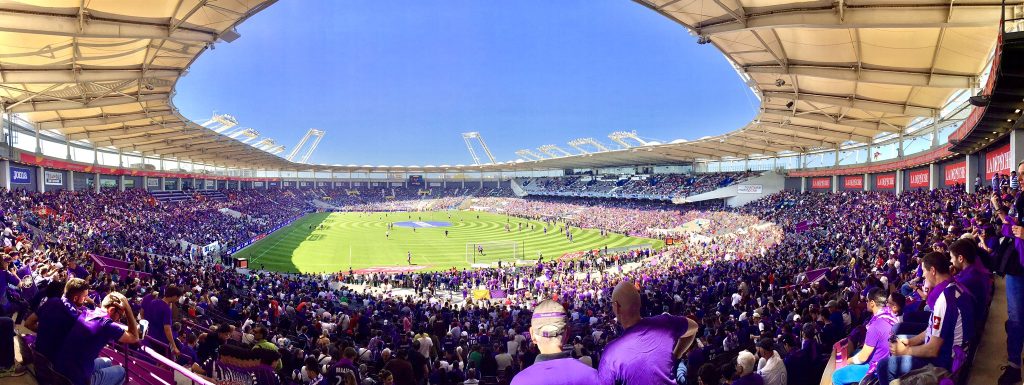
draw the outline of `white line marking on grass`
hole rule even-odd
[[[281,235],[275,243],[268,248],[264,249],[262,253],[252,260],[251,262],[255,263],[260,259],[268,252],[273,249],[283,240],[288,236],[295,232],[296,228],[292,228],[291,231]]]

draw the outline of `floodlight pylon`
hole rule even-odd
[[[479,158],[472,144],[472,140],[475,139],[486,154],[491,164],[496,164],[497,162],[479,132],[468,132],[462,133],[462,136],[469,152],[474,162],[474,165],[480,165],[481,163]]]
[[[635,130],[633,131],[617,131],[612,133],[608,135],[608,138],[615,142],[624,148],[630,148],[634,146],[625,140],[630,139],[637,142],[641,146],[647,145],[647,142],[639,138]]]
[[[316,138],[310,146],[300,161],[300,163],[306,163],[311,156],[314,151],[317,147],[319,143],[324,137],[325,131],[316,129],[310,129],[309,132],[314,136],[316,136]]]
[[[571,156],[572,154],[565,150],[553,144],[549,144],[538,147],[538,150],[552,157]]]
[[[524,149],[514,152],[525,160],[541,160],[545,158],[543,156],[536,153],[529,149]]]
[[[238,125],[238,121],[233,116],[226,114],[215,114],[212,117],[201,125],[218,133],[222,132]]]
[[[599,153],[600,152],[609,151],[609,149],[599,142],[592,138],[586,137],[588,138],[579,138],[568,142],[569,145],[583,153],[589,153],[590,151],[586,150],[582,145],[588,145],[595,147]]]

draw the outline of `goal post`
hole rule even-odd
[[[522,241],[486,241],[482,242],[466,242],[465,256],[466,262],[471,265],[495,263],[499,261],[509,262],[513,262],[523,258]]]

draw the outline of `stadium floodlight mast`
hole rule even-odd
[[[588,138],[579,138],[568,142],[569,145],[583,153],[590,153],[583,146],[588,144],[596,148],[598,152],[604,152],[610,150],[599,142],[592,138],[586,137]]]
[[[265,150],[269,148],[271,148],[277,145],[275,141],[270,138],[266,138],[252,145],[254,147],[261,150]]]
[[[306,163],[322,139],[325,134],[325,131],[313,128],[310,128],[299,142],[286,157],[286,160],[293,161],[309,140],[311,138],[315,137],[315,138],[298,162],[302,163]]]
[[[552,144],[542,145],[542,146],[538,147],[538,150],[554,158],[564,156],[572,156],[572,154],[556,145]]]
[[[536,153],[529,149],[524,149],[514,152],[525,160],[541,160],[545,158],[543,156]]]
[[[612,133],[608,135],[608,138],[615,142],[624,148],[630,148],[634,146],[625,140],[627,139],[631,139],[636,142],[641,146],[647,145],[647,142],[639,138],[635,130],[633,131],[617,131]]]
[[[255,130],[250,128],[245,130],[238,135],[242,136],[246,139],[240,141],[243,143],[247,143],[252,140],[255,139],[260,136],[259,132]]]
[[[233,116],[226,114],[218,114],[214,113],[212,117],[200,125],[219,133],[220,133],[238,125],[238,121]]]
[[[490,164],[496,164],[497,162],[479,132],[468,132],[462,133],[462,137],[473,160],[475,165],[479,165],[482,164],[472,144],[472,140],[475,139],[488,157]]]

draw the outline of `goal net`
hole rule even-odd
[[[470,242],[466,244],[466,252],[465,254],[466,262],[472,265],[477,264],[488,264],[495,263],[499,261],[508,262],[514,262],[518,259],[523,259],[521,241],[488,241],[486,242]]]

